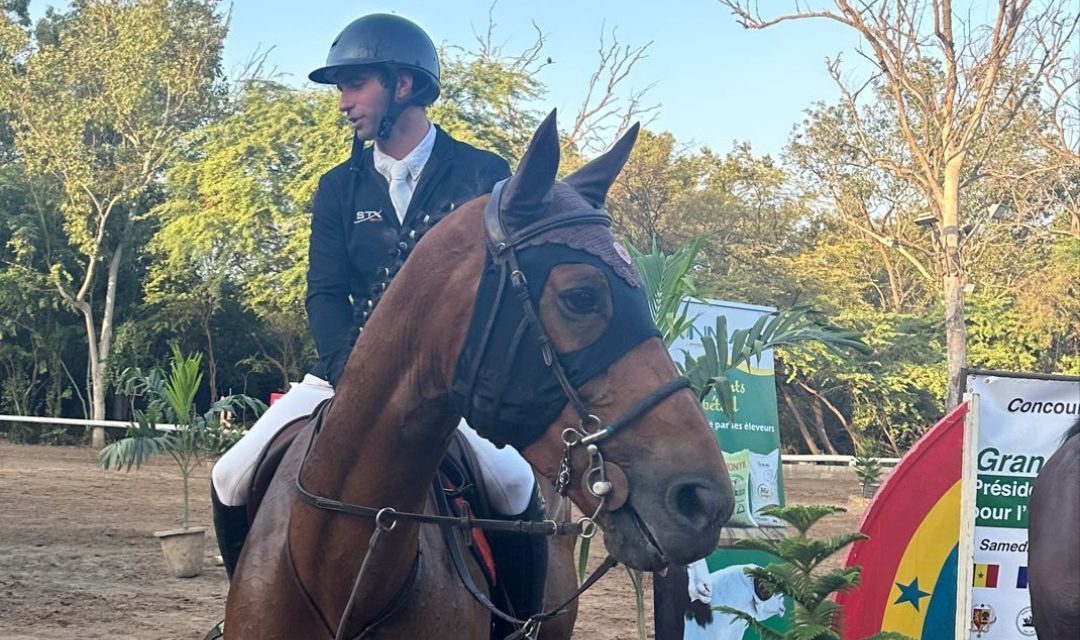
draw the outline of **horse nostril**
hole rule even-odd
[[[671,488],[668,499],[674,515],[684,519],[690,526],[704,527],[710,524],[717,518],[723,499],[721,492],[714,485],[693,481],[679,484]]]

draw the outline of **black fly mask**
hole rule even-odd
[[[485,212],[488,253],[470,325],[456,368],[451,395],[469,424],[487,439],[521,449],[536,441],[570,401],[584,411],[575,389],[602,372],[643,341],[659,335],[651,316],[640,278],[624,249],[611,236],[609,215],[602,208],[608,190],[626,161],[637,135],[636,125],[607,153],[561,181],[554,180],[559,161],[559,144],[553,112],[538,129],[514,176],[496,186]],[[574,352],[556,353],[536,313],[548,278],[554,266],[569,263],[592,265],[605,275],[613,301],[611,320],[603,333],[589,344]]]

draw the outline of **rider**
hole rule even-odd
[[[222,457],[213,468],[212,498],[216,533],[227,574],[231,580],[248,529],[246,503],[254,469],[262,449],[282,427],[294,419],[311,413],[320,402],[331,397],[369,312],[421,233],[462,203],[490,191],[495,183],[511,175],[506,160],[456,140],[428,120],[427,109],[440,95],[440,66],[436,49],[427,34],[415,24],[395,15],[373,14],[359,18],[347,26],[331,45],[326,64],[308,75],[315,83],[336,85],[340,93],[340,108],[355,129],[350,159],[322,175],[314,201],[309,254],[307,308],[310,327],[319,355],[318,365],[261,417],[246,436]],[[508,519],[541,519],[544,513],[530,465],[511,447],[498,449],[462,422],[460,428],[476,453],[493,508]],[[497,565],[516,569],[499,572],[515,614],[521,619],[541,611],[548,545],[544,536],[504,535],[490,536]]]

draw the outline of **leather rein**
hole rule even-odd
[[[446,531],[457,529],[467,535],[472,528],[507,531],[530,535],[575,535],[585,539],[593,537],[598,529],[596,518],[605,508],[614,486],[607,478],[607,467],[598,444],[616,435],[673,394],[692,385],[684,376],[673,379],[641,399],[616,420],[605,426],[599,418],[589,412],[558,358],[529,293],[526,278],[518,263],[517,250],[521,244],[549,230],[565,226],[599,225],[610,227],[611,217],[602,209],[575,210],[551,215],[510,234],[503,224],[500,204],[505,180],[496,184],[484,213],[484,226],[492,259],[500,268],[501,289],[489,314],[482,340],[485,344],[491,336],[494,320],[505,291],[509,287],[522,305],[527,322],[536,333],[545,365],[551,369],[568,400],[579,416],[579,423],[562,431],[564,450],[554,488],[563,500],[558,512],[568,518],[567,498],[574,449],[582,447],[590,459],[582,478],[585,489],[599,502],[592,516],[583,516],[574,522],[550,520],[534,521],[514,521],[474,518],[467,512],[458,517],[398,511],[390,507],[372,507],[352,504],[312,493],[301,482],[302,472],[330,401],[325,402],[316,412],[310,438],[296,475],[295,486],[301,501],[317,509],[355,517],[372,518],[376,524],[334,640],[342,640],[365,571],[383,533],[392,530],[399,521],[438,525]],[[505,639],[536,638],[541,623],[566,612],[565,608],[618,563],[609,555],[565,602],[526,619],[519,619],[501,610],[475,585],[453,540],[448,537],[446,542],[459,577],[475,599],[497,617],[521,627]],[[376,627],[403,606],[407,594],[415,583],[418,562],[414,562],[413,571],[403,588],[391,602],[354,640],[369,637]]]

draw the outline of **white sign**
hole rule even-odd
[[[1013,640],[1036,636],[1031,621],[1027,573],[1028,505],[1035,478],[1045,463],[1061,443],[1064,433],[1080,414],[1080,378],[1038,379],[1015,374],[970,373],[967,379],[967,390],[978,395],[978,445],[973,476],[976,506],[971,574],[970,638],[982,640]]]

